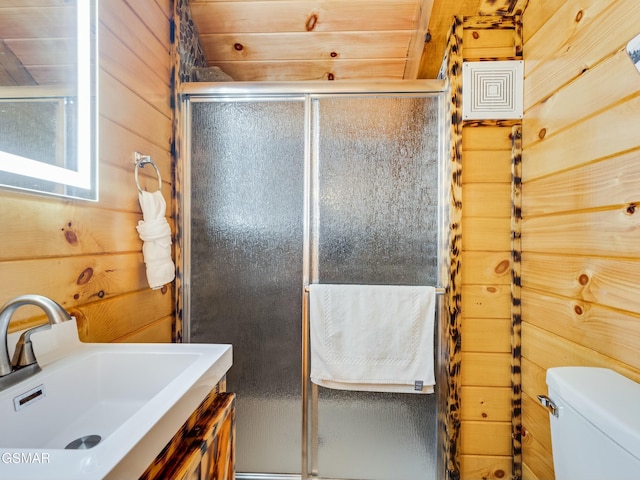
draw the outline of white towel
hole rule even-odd
[[[149,285],[152,289],[157,289],[170,282],[175,278],[175,266],[171,257],[171,229],[165,217],[166,204],[161,192],[159,190],[154,192],[143,191],[139,193],[139,200],[143,215],[143,220],[139,221],[136,228],[140,238],[143,242],[142,252],[146,266],[146,274]]]
[[[311,380],[321,386],[338,389],[386,392],[433,393],[435,382],[433,358],[435,303],[435,288],[421,286],[349,285],[314,284],[310,286],[309,301],[311,362]]]

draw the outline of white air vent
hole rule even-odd
[[[523,61],[484,61],[480,62],[463,62],[463,120],[483,120],[520,119],[523,115]]]

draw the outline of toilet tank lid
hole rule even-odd
[[[640,385],[610,369],[589,367],[558,367],[547,369],[547,383],[550,389],[601,431],[640,460]]]

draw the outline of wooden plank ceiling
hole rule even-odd
[[[525,4],[524,0],[189,0],[190,8],[209,66],[217,66],[236,80],[242,81],[317,80],[363,79],[367,80],[433,78],[437,76],[445,46],[447,34],[454,16],[489,15],[511,14],[518,4]]]
[[[189,0],[193,16],[209,66],[220,67],[236,80],[267,81],[288,80],[393,79],[436,78],[443,54],[447,32],[454,16],[509,14],[527,0]],[[75,0],[0,0],[0,86],[23,85],[58,85],[72,77],[75,69],[74,10]]]

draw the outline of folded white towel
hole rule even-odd
[[[139,221],[136,228],[143,243],[142,251],[146,267],[146,274],[149,285],[152,289],[157,289],[174,280],[175,276],[175,266],[171,256],[171,229],[165,217],[166,204],[161,192],[159,190],[154,192],[143,191],[139,193],[139,200],[143,215],[143,220]]]
[[[435,288],[422,286],[348,285],[314,284],[310,286],[309,302],[311,362],[311,380],[320,386],[348,390],[418,393],[432,393],[435,382],[433,358],[435,303]]]

